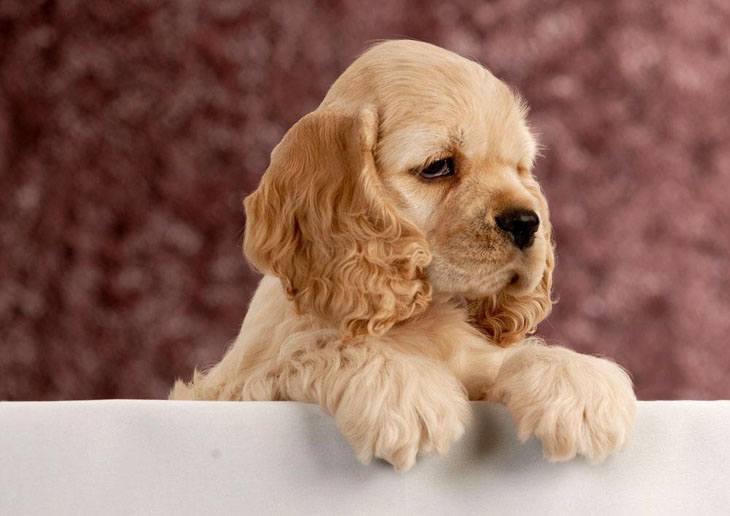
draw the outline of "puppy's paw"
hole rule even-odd
[[[506,405],[516,423],[520,440],[524,441],[533,435],[541,440],[545,457],[552,461],[564,461],[581,454],[593,463],[601,462],[612,452],[623,446],[633,426],[636,400],[630,379],[624,370],[611,361],[577,353],[564,348],[535,345],[527,345],[509,356],[500,370],[493,393],[494,397]]]
[[[451,444],[462,436],[470,417],[470,409],[464,389],[454,377],[436,365],[411,358],[405,363],[388,363],[370,374],[366,371],[351,382],[339,403],[335,417],[343,434],[353,447],[360,461],[367,464],[374,457],[381,458],[392,464],[397,471],[406,471],[413,466],[419,454],[434,453],[445,456]]]

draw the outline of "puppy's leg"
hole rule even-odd
[[[261,360],[264,364],[258,367],[256,362],[252,360],[246,361],[246,342],[239,339],[229,348],[222,360],[213,367],[205,371],[195,370],[192,378],[188,383],[177,379],[169,395],[169,400],[224,400],[228,401],[241,400],[242,386],[246,378],[257,375],[261,383],[267,380],[265,376],[261,378],[261,370],[268,371],[265,357]],[[270,379],[268,379],[269,386],[267,392],[271,393],[267,398],[265,394],[259,394],[259,399],[276,399],[272,393],[273,385]],[[267,388],[262,383],[261,388]]]
[[[374,339],[344,343],[338,339],[310,334],[299,337],[294,336],[282,348],[275,374],[270,373],[253,377],[243,386],[243,399],[262,390],[261,382],[276,377],[277,389],[282,398],[317,403],[333,415],[338,426],[362,462],[368,463],[373,456],[385,459],[399,470],[406,470],[412,467],[419,452],[445,454],[451,443],[462,435],[470,414],[468,400],[462,386],[444,365],[429,359],[396,352]]]
[[[505,350],[504,358],[493,385],[488,393],[488,398],[505,403],[517,424],[519,437],[523,441],[534,435],[542,441],[545,457],[554,461],[568,460],[578,454],[598,463],[624,444],[633,425],[636,400],[629,377],[623,369],[611,361],[577,353],[564,348],[544,345],[537,339],[530,339],[521,345]]]

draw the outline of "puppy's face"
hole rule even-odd
[[[351,66],[333,86],[324,101],[323,106],[373,105],[377,110],[380,123],[376,154],[377,168],[391,202],[401,215],[418,226],[426,237],[433,259],[427,270],[428,278],[435,291],[475,298],[506,291],[517,294],[534,290],[543,276],[550,247],[547,205],[531,172],[537,146],[525,123],[525,108],[509,88],[478,64],[439,48],[422,43],[403,41],[384,44],[369,51]]]
[[[530,172],[536,147],[525,123],[523,107],[507,87],[479,65],[438,47],[414,41],[393,41],[375,46],[355,61],[333,85],[319,109],[303,117],[287,133],[273,152],[271,162],[256,191],[245,200],[247,223],[244,250],[251,263],[261,271],[276,275],[299,311],[313,314],[340,326],[346,335],[382,335],[396,324],[425,311],[433,291],[465,298],[470,321],[497,344],[509,345],[533,330],[550,311],[551,274],[553,262],[547,206]]]

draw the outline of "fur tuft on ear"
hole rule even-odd
[[[277,276],[300,312],[313,313],[340,327],[344,335],[350,337],[363,334],[382,335],[394,324],[422,312],[430,301],[431,290],[423,271],[432,259],[424,237],[414,225],[398,217],[385,198],[374,162],[373,150],[377,142],[378,124],[376,112],[368,108],[355,115],[324,109],[306,115],[289,130],[272,154],[271,162],[257,190],[244,200],[247,222],[243,249],[251,264],[262,272]]]
[[[547,204],[538,184],[533,180],[527,187],[540,201],[545,235],[548,246],[544,271],[541,280],[533,291],[519,294],[513,294],[506,290],[481,299],[470,301],[468,307],[471,321],[477,327],[496,344],[503,347],[509,346],[522,340],[528,335],[535,332],[538,324],[550,314],[554,302],[551,296],[553,270],[555,263],[554,248]]]

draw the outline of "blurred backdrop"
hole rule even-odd
[[[558,249],[556,293],[561,301],[539,331],[551,342],[612,357],[631,370],[640,398],[730,398],[730,3],[724,0],[587,2],[583,0],[456,2],[403,0],[382,2],[79,0],[0,0],[0,399],[140,398],[165,396],[174,378],[217,361],[236,334],[258,279],[241,258],[240,244],[244,223],[240,200],[256,186],[272,148],[291,124],[318,105],[330,84],[374,39],[407,37],[429,41],[478,60],[521,92],[532,106],[531,122],[546,148],[535,169],[551,204]]]

